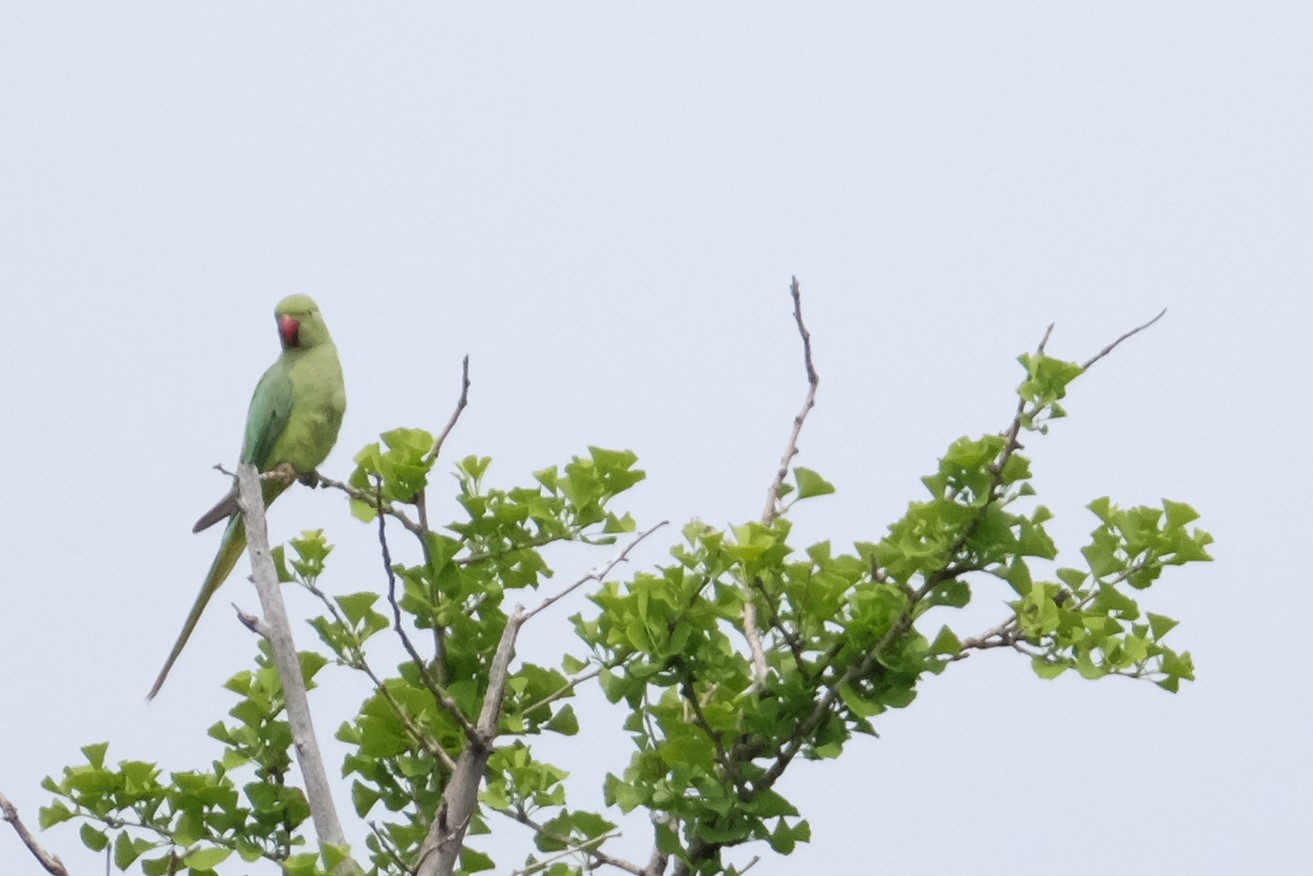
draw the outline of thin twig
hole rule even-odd
[[[456,702],[440,687],[433,680],[424,661],[405,630],[396,590],[396,578],[386,534],[385,516],[381,514],[377,516],[378,526],[378,536],[384,568],[388,581],[388,600],[393,612],[394,629],[418,671],[422,681],[440,707],[460,725],[467,738],[472,741],[475,737],[475,728]],[[378,502],[382,504],[382,488],[380,479],[377,489]]]
[[[434,759],[442,763],[449,773],[455,769],[455,762],[436,740],[413,721],[409,713],[396,699],[393,694],[373,670],[360,647],[352,645],[349,666],[364,673],[391,708],[416,743],[425,748]],[[321,590],[312,584],[305,584],[307,590],[320,600],[335,622],[347,627],[348,623],[332,600]]]
[[[707,719],[694,689],[691,675],[685,673],[681,679],[680,689],[685,701],[691,707],[694,717],[694,722],[703,732],[713,744],[716,760],[740,796],[746,796],[747,790],[743,785],[740,771],[724,747],[719,734],[714,731]]]
[[[260,617],[247,613],[239,606],[235,603],[230,603],[237,615],[239,622],[253,633],[267,640],[271,640],[271,632]]]
[[[814,406],[819,379],[812,357],[811,336],[802,318],[800,286],[795,275],[791,283],[790,291],[794,304],[794,316],[803,347],[804,365],[808,383],[808,388],[802,408],[794,420],[792,430],[776,475],[769,488],[762,521],[769,526],[780,516],[779,498],[792,460],[798,453],[798,440],[807,416]],[[767,683],[768,669],[757,621],[756,603],[748,592],[744,599],[743,618],[744,633],[751,653],[754,673],[753,690],[760,691]]]
[[[46,851],[28,830],[22,821],[16,807],[0,792],[0,812],[3,816],[3,820],[11,824],[18,835],[20,840],[28,849],[42,867],[52,876],[69,876],[68,872],[58,857]]]
[[[376,512],[394,517],[409,531],[416,536],[423,538],[425,532],[424,528],[410,518],[404,513],[389,503],[380,502],[374,495],[342,482],[317,474],[317,482],[319,486],[340,490],[353,499],[369,506]]]
[[[560,592],[548,598],[540,606],[526,613],[524,619],[528,620],[562,599],[584,584],[590,581],[602,582],[616,566],[627,561],[629,553],[640,543],[658,529],[669,523],[664,520],[640,534],[616,556],[603,566],[598,568],[580,578]]]
[[[462,365],[462,379],[461,392],[454,410],[444,428],[437,438],[433,447],[426,456],[424,461],[425,467],[429,466],[436,460],[445,441],[455,426],[461,414],[468,404],[468,395],[471,384],[469,377],[469,354],[463,356]]]
[[[1153,325],[1168,311],[1164,307],[1157,315],[1147,322],[1128,331],[1109,344],[1082,365],[1082,370],[1087,370],[1095,363],[1109,354],[1119,345],[1126,340]]]
[[[465,354],[462,361],[462,374],[461,391],[456,405],[446,425],[436,439],[432,449],[425,455],[423,464],[426,469],[430,469],[438,457],[445,441],[454,428],[462,412],[468,404],[468,395],[471,384],[469,377],[469,355]],[[427,504],[427,488],[421,488],[415,499],[419,517],[419,524],[424,531],[429,531]],[[425,552],[426,562],[429,558],[426,539],[421,539]],[[446,650],[439,633],[439,650]],[[437,627],[434,633],[438,633]]]
[[[599,666],[598,668],[573,678],[555,691],[521,710],[525,714],[529,714],[537,709],[550,704],[570,693],[581,684],[599,676],[608,666]]]
[[[544,824],[538,822],[518,806],[516,809],[496,808],[496,812],[528,827],[542,837],[567,846],[561,853],[540,863],[545,864],[557,859],[578,853],[586,854],[594,864],[602,864],[616,867],[635,876],[644,876],[646,870],[626,860],[609,855],[591,846],[616,837],[618,833],[611,833],[578,841],[548,830]],[[514,871],[514,874],[528,874],[537,871],[541,866]]]
[[[788,474],[790,464],[799,451],[798,442],[805,420],[815,404],[815,398],[820,379],[813,362],[810,332],[804,324],[801,309],[800,287],[795,275],[792,279],[790,291],[794,304],[794,317],[803,345],[804,363],[808,384],[808,389],[802,409],[794,419],[792,431],[778,470],[769,490],[762,521],[768,525],[774,522],[781,512],[778,504],[780,491]]]

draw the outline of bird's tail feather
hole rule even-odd
[[[244,523],[240,514],[234,514],[230,519],[222,537],[219,549],[182,629],[162,669],[147,696],[147,700],[153,699],[161,688],[168,674],[187,642],[208,602],[232,571],[246,546]]]

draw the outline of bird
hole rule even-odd
[[[249,407],[239,461],[254,465],[261,473],[280,472],[285,476],[262,479],[264,506],[268,507],[296,478],[309,479],[335,445],[346,406],[345,386],[336,347],[313,298],[299,293],[285,298],[274,308],[282,352],[256,385]],[[246,546],[244,522],[237,501],[237,484],[194,524],[196,534],[225,519],[227,523],[215,557],[179,635],[146,699],[154,699],[193,631],[207,603],[232,570]]]

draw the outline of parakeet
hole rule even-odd
[[[295,476],[309,475],[325,459],[335,443],[346,406],[344,383],[336,348],[314,301],[306,295],[292,295],[282,300],[274,310],[283,352],[260,380],[250,401],[240,460],[255,465],[261,473],[289,467]],[[230,573],[246,546],[244,523],[237,506],[237,488],[235,483],[231,491],[196,523],[192,532],[199,532],[224,519],[228,520],[215,558],[173,648],[146,699],[156,696],[212,596]],[[292,478],[270,478],[263,480],[263,494],[266,507],[289,486]]]

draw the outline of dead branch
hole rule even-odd
[[[461,392],[454,410],[445,426],[437,438],[433,447],[427,455],[424,461],[426,466],[431,465],[436,460],[445,441],[454,428],[463,411],[468,406],[468,395],[471,384],[469,377],[469,357],[467,353],[462,360],[462,379]]]
[[[69,876],[68,872],[58,857],[46,851],[28,830],[22,821],[15,806],[0,792],[0,813],[5,821],[11,824],[22,842],[45,870],[52,876]]]
[[[1167,308],[1163,308],[1157,315],[1147,322],[1128,331],[1109,344],[1082,365],[1082,370],[1087,370],[1098,361],[1108,355],[1118,346],[1126,340],[1151,326],[1164,316]]]
[[[780,491],[788,474],[790,464],[799,451],[798,440],[806,418],[815,404],[815,398],[820,379],[813,362],[810,332],[804,324],[801,309],[800,287],[795,275],[792,279],[790,291],[794,304],[794,317],[803,345],[804,365],[808,383],[808,389],[802,409],[794,419],[792,431],[778,470],[769,490],[762,521],[767,524],[773,523],[781,512],[778,504]]]

